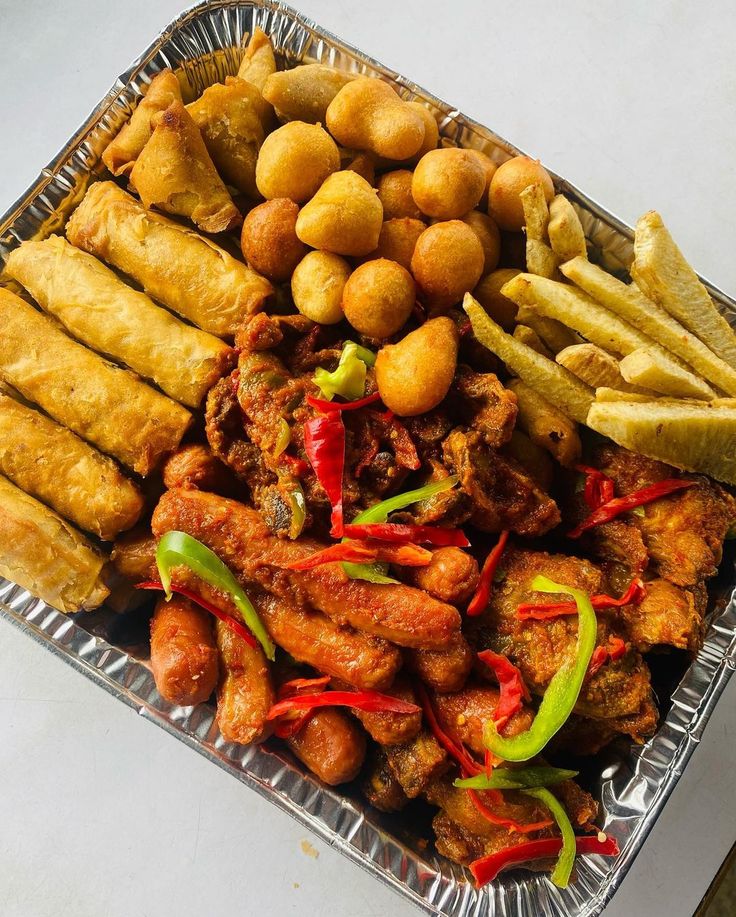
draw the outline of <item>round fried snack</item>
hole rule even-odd
[[[422,214],[412,196],[412,186],[413,172],[406,169],[399,169],[385,173],[379,178],[377,186],[378,197],[382,204],[385,220],[408,217],[415,219],[422,219]]]
[[[405,160],[415,155],[423,145],[425,137],[425,118],[410,105],[402,100],[388,84],[377,78],[361,77],[349,83],[339,91],[328,107],[326,115],[326,123],[330,132],[340,144],[354,149],[369,150],[380,156],[394,160]]]
[[[394,261],[409,271],[411,268],[411,261],[416,245],[417,240],[426,228],[426,224],[417,219],[407,218],[396,218],[387,220],[383,223],[379,237],[377,249],[368,257],[375,258],[382,258]]]
[[[470,226],[477,236],[483,248],[484,256],[483,276],[495,270],[499,262],[501,241],[500,232],[494,221],[489,216],[476,210],[472,210],[463,217],[463,222]]]
[[[342,305],[345,316],[355,329],[368,337],[380,339],[389,337],[400,330],[410,315],[415,302],[416,292],[413,278],[405,268],[393,261],[382,258],[362,264],[351,274],[344,288]]]
[[[307,253],[307,247],[298,239],[295,228],[299,209],[298,205],[288,198],[278,198],[266,202],[257,206],[250,211],[244,222],[241,235],[241,246],[243,254],[250,266],[273,281],[282,282],[289,278],[297,265]]]
[[[488,207],[488,197],[491,181],[498,167],[494,161],[487,155],[479,150],[469,149],[465,150],[480,164],[484,172],[485,180],[485,188],[478,205],[485,211]]]
[[[473,296],[493,320],[497,322],[504,330],[510,332],[514,329],[518,307],[513,301],[501,294],[500,290],[504,285],[519,273],[519,269],[513,268],[499,268],[483,278],[473,291]]]
[[[297,121],[293,121],[282,126],[267,136],[260,150],[256,166],[256,182],[259,192],[267,199],[288,198],[298,204],[305,202],[314,195],[328,176],[340,169],[340,155],[334,140],[320,126]]]
[[[526,224],[520,194],[525,188],[535,183],[541,183],[548,204],[555,194],[551,177],[538,161],[525,156],[517,156],[502,164],[494,174],[490,186],[488,210],[500,229],[519,232]]]
[[[404,104],[406,104],[416,111],[424,123],[425,131],[424,141],[415,155],[411,158],[410,162],[417,162],[428,152],[437,148],[439,140],[439,128],[436,119],[430,110],[422,103],[418,101],[410,101]]]
[[[424,231],[417,241],[411,264],[411,269],[422,296],[433,311],[447,309],[462,298],[463,294],[475,287],[483,272],[485,257],[482,245],[473,229],[459,219],[435,224]]]
[[[366,180],[355,172],[348,170],[334,173],[328,177],[311,200],[303,207],[297,220],[296,231],[300,240],[311,247],[347,256],[360,256],[369,254],[376,248],[382,224],[383,210],[375,191]]]
[[[341,305],[344,287],[351,273],[351,267],[341,256],[324,251],[311,251],[296,266],[291,278],[291,290],[294,303],[299,312],[312,320],[321,324],[333,324],[341,321],[344,317]]]
[[[476,158],[463,149],[453,148],[431,150],[419,161],[414,172],[412,183],[412,195],[417,205],[423,213],[440,220],[449,220],[461,217],[478,204],[485,188],[485,173]]]
[[[378,354],[375,367],[378,389],[385,406],[400,416],[415,416],[433,409],[444,399],[452,382],[457,365],[458,333],[456,325],[450,318],[443,316],[429,320],[396,344],[383,346]]]

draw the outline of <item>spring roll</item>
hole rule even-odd
[[[57,318],[74,337],[154,382],[172,398],[190,407],[197,407],[213,384],[229,370],[233,357],[233,350],[211,334],[185,324],[151,301],[147,295],[129,287],[111,270],[91,255],[76,248],[60,236],[52,236],[42,241],[27,241],[11,252],[6,265],[7,274],[23,285],[42,308]]]
[[[105,540],[112,540],[119,532],[131,528],[141,515],[145,502],[137,486],[121,473],[114,461],[100,453],[69,430],[37,411],[0,392],[0,472],[29,494],[42,501],[79,527]]]
[[[152,297],[206,331],[219,336],[232,336],[245,318],[261,309],[274,290],[267,280],[212,242],[158,214],[146,211],[139,201],[110,182],[97,182],[89,188],[82,202],[67,223],[66,234],[72,244],[92,254],[133,278]]]
[[[101,576],[105,558],[85,537],[54,512],[26,494],[5,478],[0,475],[0,576],[18,584],[62,612],[74,612],[97,608],[110,593]]]
[[[177,78],[171,70],[166,69],[153,78],[144,96],[138,104],[130,119],[108,145],[102,155],[102,160],[114,176],[129,174],[138,156],[150,138],[152,132],[151,119],[155,114],[166,109],[175,101],[181,101],[181,93]]]
[[[192,421],[190,412],[144,383],[131,373],[106,361],[66,335],[54,321],[5,288],[0,287],[0,375],[26,398],[36,403],[57,421],[143,476],[153,470],[165,454],[175,449]]]

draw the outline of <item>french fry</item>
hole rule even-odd
[[[558,353],[555,358],[558,363],[573,373],[584,382],[594,388],[604,386],[612,388],[624,387],[625,383],[619,369],[618,361],[608,353],[594,344],[585,343],[567,347]]]
[[[659,396],[653,393],[651,394],[641,393],[608,387],[603,386],[596,388],[595,397],[596,402],[619,402],[621,401],[643,403],[658,400]]]
[[[504,332],[486,313],[470,293],[466,293],[463,304],[464,310],[470,319],[475,337],[485,346],[494,353],[524,382],[540,391],[572,419],[584,422],[593,400],[593,390],[562,367],[541,355]]]
[[[565,348],[583,342],[583,338],[559,321],[542,316],[533,307],[521,307],[517,312],[517,321],[533,329],[552,352],[556,353]]]
[[[517,397],[518,410],[517,424],[533,443],[548,451],[561,465],[570,467],[580,459],[582,448],[576,424],[561,411],[548,401],[534,389],[518,378],[508,382],[508,388],[514,392]]]
[[[513,333],[514,338],[549,359],[553,359],[554,355],[548,349],[535,330],[525,325],[520,324],[515,327]]]
[[[642,291],[651,299],[676,318],[731,367],[736,368],[736,336],[727,321],[716,309],[706,289],[675,243],[658,213],[650,211],[637,221],[634,245],[634,261],[631,268],[631,275]]]
[[[632,352],[622,359],[619,365],[620,373],[627,382],[673,397],[713,400],[715,393],[706,386],[708,393],[704,394],[702,386],[706,384],[691,373],[672,362],[662,361],[657,353],[647,347]],[[693,380],[697,381],[698,385],[693,385]]]
[[[698,338],[689,331],[666,311],[644,295],[635,284],[626,284],[585,259],[577,257],[561,265],[560,270],[565,276],[598,302],[635,326],[658,343],[689,364],[707,381],[731,395],[736,396],[736,371],[716,355]]]
[[[526,267],[529,272],[536,275],[552,279],[559,279],[560,275],[558,269],[559,263],[559,259],[548,245],[544,242],[532,239],[526,239]]]
[[[700,391],[700,397],[707,399],[715,398],[715,392],[703,381],[688,371],[653,340],[638,331],[609,310],[596,303],[585,294],[567,285],[533,275],[521,273],[502,287],[502,294],[513,300],[517,305],[533,307],[546,317],[562,321],[605,350],[625,355],[642,348],[648,348],[654,353],[662,370],[674,373],[677,369],[689,376],[692,392]]]
[[[550,214],[542,183],[533,183],[520,192],[519,196],[521,200],[525,219],[525,229],[527,239],[542,242],[546,242],[548,238],[548,226]]]
[[[648,403],[620,402],[597,402],[591,407],[587,420],[587,425],[627,449],[670,464],[683,470],[703,473],[730,484],[736,484],[736,406],[668,400],[659,400]]]
[[[560,261],[566,261],[577,256],[587,259],[587,252],[586,241],[582,225],[576,211],[568,199],[559,193],[553,199],[549,207],[549,221],[547,229],[551,248]]]

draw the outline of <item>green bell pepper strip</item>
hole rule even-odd
[[[380,502],[360,513],[352,520],[354,524],[377,523],[384,523],[391,513],[450,489],[457,484],[458,478],[455,474]],[[343,562],[342,567],[347,576],[352,579],[360,579],[379,584],[397,584],[397,580],[387,576],[388,565],[379,563],[373,564],[359,564]]]
[[[483,732],[484,745],[495,755],[507,761],[526,761],[539,754],[570,716],[579,696],[596,643],[597,633],[597,620],[589,595],[578,589],[556,583],[543,576],[537,576],[532,583],[532,589],[537,592],[570,594],[575,601],[578,611],[578,635],[576,649],[573,657],[565,662],[550,681],[531,726],[529,730],[508,738],[499,734],[492,720],[485,721]]]
[[[369,367],[373,367],[375,364],[377,356],[374,352],[352,341],[345,341],[345,345],[350,344],[356,348],[356,354],[360,360],[361,360]]]
[[[316,368],[313,380],[322,393],[325,399],[329,401],[336,395],[340,395],[347,400],[356,400],[362,398],[364,393],[366,374],[366,364],[358,352],[358,345],[353,342],[349,341],[344,344],[337,368],[331,372],[321,367]]]
[[[559,828],[562,836],[562,847],[556,864],[550,878],[553,884],[560,888],[567,888],[574,863],[576,852],[576,839],[571,822],[562,804],[550,791],[542,787],[535,788],[522,790],[523,794],[536,798],[549,809]]]
[[[533,766],[518,769],[494,768],[490,775],[482,773],[463,779],[454,780],[454,786],[464,789],[486,790],[497,789],[521,789],[548,786],[574,778],[578,772],[570,770],[546,766]]]
[[[208,584],[225,592],[231,597],[246,624],[261,645],[268,659],[275,660],[275,647],[264,627],[255,609],[240,584],[230,570],[215,553],[196,539],[181,531],[170,531],[163,535],[159,542],[156,552],[156,561],[162,586],[165,592],[167,601],[172,597],[170,571],[176,566],[185,565]]]

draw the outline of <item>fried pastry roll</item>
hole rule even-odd
[[[263,98],[262,92],[267,79],[277,70],[273,47],[270,39],[260,27],[256,27],[253,32],[240,65],[237,76],[254,86],[258,91],[257,110],[265,130],[271,130],[274,125],[274,113],[271,104]]]
[[[102,155],[102,160],[112,174],[116,176],[128,174],[132,169],[135,161],[150,138],[152,133],[151,120],[154,115],[165,110],[175,101],[181,101],[181,93],[177,78],[171,70],[166,69],[154,77],[142,99],[138,104],[131,117],[105,149]]]
[[[26,398],[38,404],[57,421],[142,475],[147,475],[158,463],[164,454],[176,448],[193,419],[187,410],[141,381],[131,373],[106,361],[62,332],[56,323],[7,289],[0,288],[0,374]]]
[[[190,407],[199,406],[210,387],[228,370],[234,355],[232,349],[211,334],[184,324],[164,309],[153,303],[147,295],[129,287],[96,258],[76,248],[60,236],[52,236],[44,240],[24,242],[10,254],[6,267],[8,274],[24,286],[43,309],[58,319],[74,337],[98,351],[126,365],[140,375],[152,380],[169,396]]]
[[[151,667],[158,692],[169,702],[183,706],[194,705],[206,701],[214,690],[218,679],[218,657],[212,625],[212,616],[183,597],[175,596],[169,602],[162,598],[157,602],[151,624]]]
[[[260,646],[250,646],[226,624],[218,620],[216,624],[216,637],[220,660],[220,677],[217,693],[217,723],[223,737],[228,741],[247,744],[265,737],[269,731],[266,716],[274,701],[273,685],[266,658]]]
[[[216,233],[234,228],[242,223],[242,217],[217,172],[196,124],[181,102],[176,101],[163,112],[154,116],[152,123],[154,128],[150,139],[136,161],[130,174],[130,181],[146,207],[152,207],[189,219],[202,231]]]
[[[32,408],[0,392],[0,471],[25,492],[39,499],[81,528],[105,540],[112,540],[119,532],[131,528],[140,517],[144,502],[138,487],[121,472],[115,462],[97,451],[69,430]]]
[[[101,577],[105,559],[85,537],[54,512],[26,494],[5,478],[0,476],[0,575],[16,583],[54,607],[64,612],[75,612],[94,609],[102,603],[110,592]]]
[[[266,279],[210,241],[156,213],[147,211],[139,201],[110,182],[97,182],[89,188],[82,202],[67,223],[66,234],[72,244],[92,254],[133,278],[153,298],[203,329],[219,336],[231,336],[246,317],[260,310],[274,291]]]

